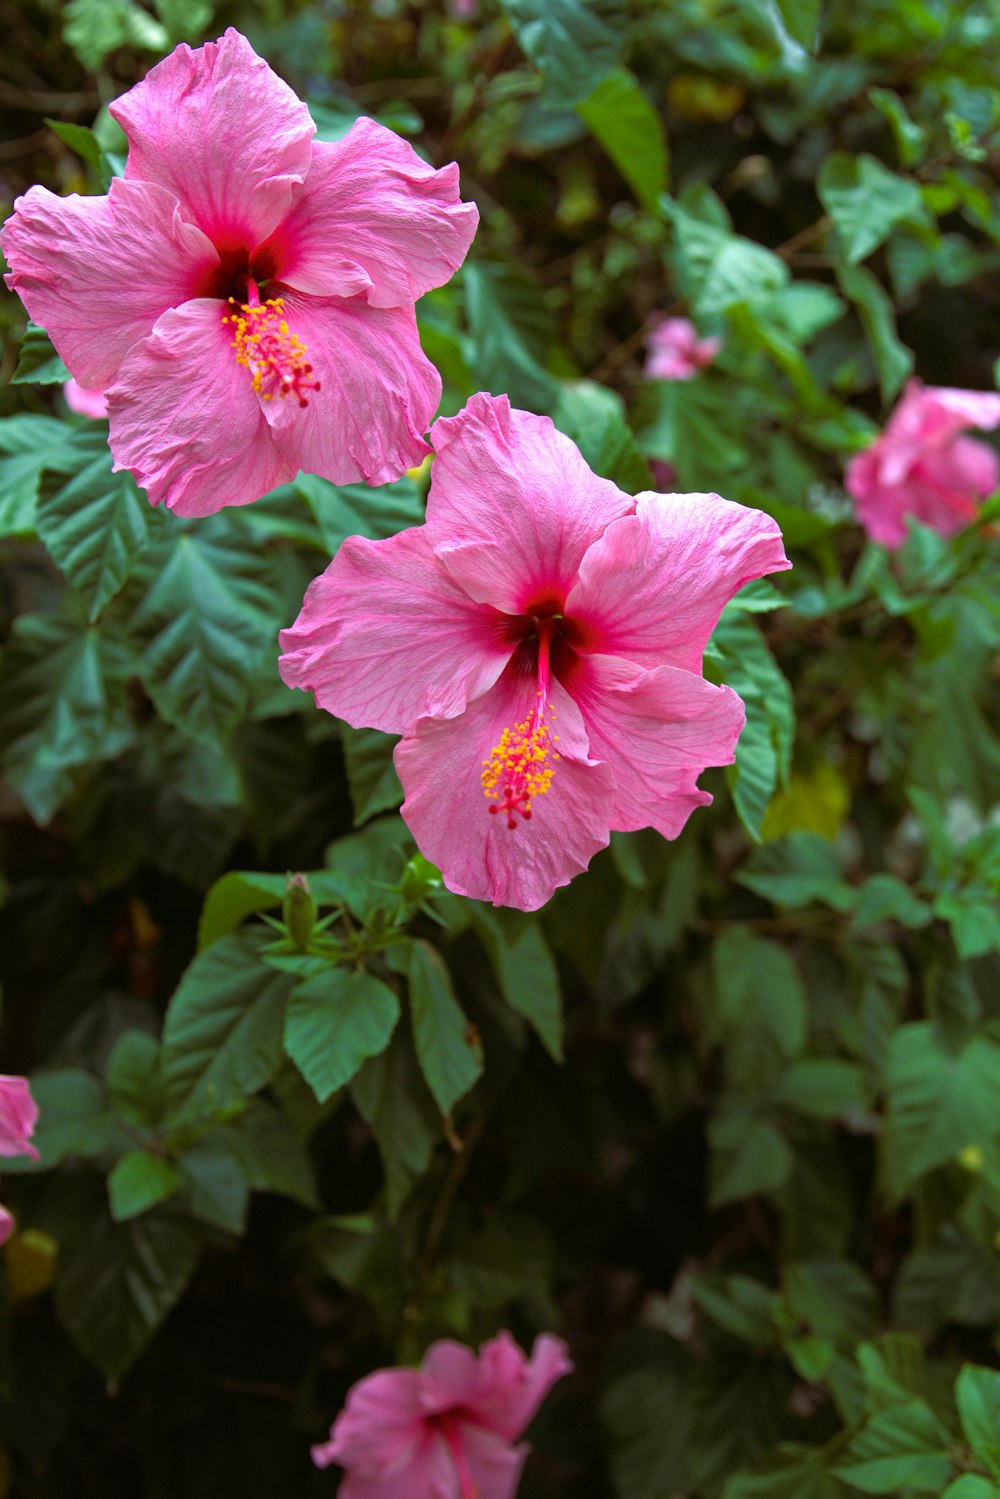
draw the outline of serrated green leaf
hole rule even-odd
[[[427,1084],[443,1114],[449,1115],[456,1102],[475,1085],[483,1071],[482,1047],[455,998],[449,973],[439,953],[425,941],[419,940],[407,945],[404,956],[405,970],[408,978],[412,1028],[416,1053]]]
[[[147,1150],[137,1149],[128,1152],[117,1161],[108,1178],[108,1187],[111,1215],[115,1222],[120,1223],[139,1216],[158,1204],[175,1195],[181,1184],[181,1173],[174,1163]]]
[[[70,377],[70,372],[56,352],[45,330],[29,322],[20,345],[18,363],[11,380],[11,384],[64,384]]]
[[[774,1090],[775,1102],[798,1113],[815,1118],[834,1120],[861,1110],[865,1101],[861,1070],[855,1063],[833,1058],[808,1057],[795,1060],[781,1076]]]
[[[107,1154],[120,1154],[133,1142],[108,1108],[101,1082],[89,1072],[66,1068],[35,1073],[31,1079],[31,1090],[39,1109],[39,1118],[33,1142],[40,1154],[42,1166],[53,1168],[68,1156],[97,1157]],[[10,1163],[4,1168],[11,1171]]]
[[[289,997],[284,1027],[284,1047],[321,1103],[354,1078],[366,1060],[383,1052],[389,1044],[400,1014],[399,999],[388,985],[367,972],[339,966],[325,968],[296,986]]]
[[[226,1140],[213,1137],[195,1144],[181,1155],[179,1176],[183,1173],[185,1207],[200,1221],[229,1233],[240,1235],[244,1234],[249,1200],[249,1186],[239,1161],[227,1147]]]
[[[1000,1499],[1000,1485],[993,1483],[990,1479],[974,1474],[964,1474],[954,1481],[941,1495],[941,1499]]]
[[[167,1010],[163,1032],[162,1069],[171,1124],[222,1115],[266,1085],[281,1064],[281,1037],[285,1003],[294,980],[266,965],[259,956],[264,938],[248,933],[223,937],[197,956],[185,972]]]
[[[214,746],[229,734],[246,707],[252,681],[269,650],[277,651],[275,636],[282,613],[282,600],[272,586],[266,563],[248,530],[220,515],[184,529],[174,525],[162,543],[146,555],[140,578],[144,593],[131,621],[131,633],[140,645],[139,676],[162,716],[197,740]]]
[[[629,69],[619,68],[606,76],[590,94],[576,105],[579,113],[634,191],[641,204],[651,213],[657,213],[660,196],[668,187],[669,157],[664,122]]]
[[[782,1072],[784,1063],[799,1055],[805,1042],[808,1005],[802,978],[788,950],[776,943],[754,936],[743,927],[733,926],[716,939],[712,951],[714,1010],[724,1039],[727,1072],[734,1081],[757,1088],[766,1086]]]
[[[465,290],[471,349],[469,362],[482,389],[496,394],[509,393],[512,404],[548,412],[557,400],[558,386],[545,367],[554,338],[554,324],[541,293],[529,277],[515,266],[467,261],[460,272]]]
[[[0,537],[12,535],[30,535],[35,531],[37,498],[41,473],[72,444],[74,430],[65,423],[46,416],[22,413],[0,421],[0,467]]]
[[[86,69],[96,71],[110,53],[125,45],[136,46],[163,53],[169,48],[170,37],[165,27],[132,0],[68,0],[63,11],[63,35],[66,42],[75,52]]]
[[[789,278],[788,268],[780,258],[764,247],[692,212],[682,202],[664,198],[664,209],[674,229],[677,247],[677,268],[683,290],[690,300],[695,314],[700,317],[714,317],[744,303],[751,305],[767,297],[786,284]]]
[[[360,535],[375,539],[384,539],[407,527],[420,524],[424,518],[424,504],[420,489],[412,478],[405,477],[394,483],[382,486],[352,485],[335,485],[316,475],[300,474],[291,487],[294,493],[305,498],[318,526],[324,544],[330,553],[335,553],[348,535]]]
[[[46,118],[45,123],[57,136],[91,166],[100,172],[104,167],[104,153],[94,133],[90,128],[73,123]]]
[[[955,1388],[955,1395],[963,1431],[973,1450],[994,1476],[1000,1476],[1000,1372],[989,1368],[967,1365],[959,1374]]]
[[[859,930],[890,920],[897,921],[909,928],[920,928],[927,925],[931,919],[931,911],[923,900],[908,886],[894,876],[884,873],[879,873],[870,877],[860,889],[851,921],[852,929]]]
[[[835,1474],[867,1493],[890,1494],[906,1489],[937,1495],[953,1473],[949,1452],[952,1442],[947,1430],[923,1400],[913,1400],[878,1412],[850,1442],[845,1453],[833,1469]]]
[[[837,264],[836,271],[841,289],[856,308],[874,358],[883,400],[887,402],[894,398],[913,369],[915,354],[899,340],[892,302],[877,279],[865,267]]]
[[[16,622],[0,659],[0,742],[7,776],[39,823],[49,821],[76,784],[86,766],[116,757],[129,743],[134,733],[127,712],[125,690],[130,661],[121,639],[69,614],[23,614]]]
[[[83,431],[75,446],[82,459],[82,467],[70,476],[46,472],[41,479],[37,508],[37,531],[55,561],[87,606],[90,620],[95,620],[106,603],[119,591],[150,536],[150,507],[127,472],[113,473],[104,433]]]
[[[212,885],[205,899],[198,927],[198,950],[202,951],[220,938],[237,930],[247,916],[262,911],[274,910],[281,906],[288,882],[287,876],[233,871],[224,875]]]
[[[623,45],[625,12],[622,0],[501,0],[501,4],[527,57],[546,78],[546,100],[552,104],[573,104],[589,96],[596,86],[618,63]]]
[[[996,1104],[1000,1088],[1000,1047],[986,1036],[976,1035],[957,1053],[943,1051],[934,1025],[930,1021],[903,1025],[891,1039],[887,1072],[888,1105],[886,1121],[884,1167],[889,1188],[897,1197],[906,1192],[921,1175],[955,1158],[967,1145],[984,1143],[1000,1135]]]
[[[808,832],[794,832],[756,849],[737,877],[739,883],[779,905],[798,910],[816,901],[820,901],[839,911],[849,910],[854,900],[854,893],[844,880],[836,847],[831,841]]]
[[[379,1055],[370,1058],[350,1084],[351,1096],[360,1113],[371,1129],[379,1148],[385,1174],[386,1207],[390,1220],[396,1219],[415,1181],[428,1167],[434,1147],[439,1137],[439,1124],[432,1100],[423,1081],[406,1028],[398,1026],[390,1046]]]
[[[562,1061],[562,1027],[561,998],[558,975],[553,958],[541,930],[536,923],[519,922],[508,914],[495,912],[477,903],[469,908],[472,922],[490,957],[505,1001],[531,1024],[554,1060]]]
[[[750,1117],[744,1110],[737,1108],[722,1112],[711,1120],[708,1133],[712,1152],[709,1179],[709,1203],[713,1208],[781,1188],[788,1181],[793,1162],[792,1150],[779,1130],[766,1119]]]
[[[116,1041],[108,1061],[105,1079],[109,1102],[119,1114],[143,1126],[152,1127],[158,1123],[164,1107],[163,1085],[160,1070],[160,1047],[157,1038],[144,1031],[131,1029],[123,1032]]]
[[[555,425],[576,443],[589,466],[596,472],[630,493],[653,489],[653,479],[646,461],[639,453],[634,435],[626,421],[624,403],[616,393],[589,380],[563,382],[557,405],[552,414]]]
[[[777,785],[787,783],[796,728],[795,707],[790,687],[756,624],[746,613],[726,607],[710,642],[705,660],[717,663],[719,678],[737,691],[746,705],[747,721],[737,746],[735,765],[726,769],[734,803],[743,825],[755,841],[760,841],[764,818]]]
[[[864,153],[857,156],[835,151],[825,158],[818,174],[817,189],[820,198],[835,224],[848,264],[853,266],[864,259],[882,244],[896,226],[905,221],[921,221],[924,216],[922,197],[918,184],[886,169],[876,158]]]
[[[403,799],[403,792],[394,766],[393,753],[398,738],[372,729],[355,729],[345,724],[341,728],[341,739],[356,827],[379,812],[398,808]]]

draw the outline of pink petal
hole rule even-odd
[[[886,486],[880,483],[878,441],[873,446],[851,458],[846,468],[845,485],[854,502],[859,522],[863,525],[871,540],[890,549],[900,546],[905,542],[907,534],[905,518],[910,506],[906,490],[898,486]]]
[[[459,1429],[463,1452],[474,1486],[476,1499],[514,1499],[524,1462],[530,1449],[526,1444],[514,1449],[492,1432],[462,1421]]]
[[[711,685],[698,675],[667,665],[646,671],[614,656],[579,656],[565,684],[581,710],[593,754],[610,765],[616,781],[611,826],[627,832],[650,826],[669,839],[678,835],[694,808],[711,803],[711,795],[695,786],[696,778],[706,767],[732,763],[746,714],[742,700],[730,688]]]
[[[281,632],[279,671],[287,685],[313,691],[318,705],[357,727],[372,727],[399,733],[406,732],[423,713],[444,719],[462,712],[469,697],[481,694],[496,682],[514,651],[505,618],[487,606],[475,604],[455,585],[433,555],[423,527],[413,527],[381,542],[349,536],[326,571],[310,585],[295,625]]]
[[[107,418],[107,400],[102,390],[86,388],[80,385],[75,379],[71,378],[63,384],[63,394],[69,408],[76,413],[95,420]]]
[[[905,486],[907,512],[945,537],[955,534],[974,520],[978,511],[977,500],[965,482],[962,467],[953,462],[954,441],[946,448],[938,452],[932,451],[915,464]]]
[[[947,458],[951,481],[956,487],[979,498],[989,497],[1000,485],[1000,458],[995,450],[986,443],[970,438],[958,437],[947,448]]]
[[[453,719],[422,718],[396,748],[395,763],[407,796],[401,812],[424,855],[441,869],[446,886],[457,894],[534,911],[587,866],[594,854],[608,843],[613,781],[609,768],[590,759],[580,711],[557,682],[551,684],[560,756],[550,790],[533,801],[531,822],[509,830],[502,816],[490,816],[481,783],[482,765],[506,728],[523,720],[535,704],[535,675],[526,675],[516,657],[495,686],[468,706],[462,715]]]
[[[38,1152],[30,1143],[38,1117],[38,1107],[30,1091],[28,1080],[23,1076],[0,1075],[0,1155],[12,1156],[27,1155],[34,1159],[40,1158]]]
[[[436,421],[431,436],[435,452],[426,521],[436,550],[454,577],[474,597],[512,614],[530,614],[539,603],[561,605],[573,583],[583,555],[612,521],[635,508],[632,498],[590,470],[574,443],[556,429],[550,419],[511,408],[507,397],[477,393],[457,416]]]
[[[926,387],[916,378],[909,382],[887,426],[885,435],[889,440],[916,444],[922,449],[932,446],[941,446],[962,431],[971,427],[988,430],[1000,425],[1000,393],[977,391],[945,387]]]
[[[673,665],[700,672],[703,651],[724,606],[748,581],[789,567],[778,525],[763,512],[729,502],[713,494],[646,495],[637,496],[635,515],[616,520],[590,549],[581,563],[579,581],[566,599],[566,612],[580,633],[578,648],[622,656],[644,666]]]
[[[312,1447],[312,1458],[317,1467],[325,1467],[334,1462],[368,1476],[386,1477],[399,1472],[411,1462],[424,1440],[425,1426],[419,1398],[420,1378],[417,1372],[409,1369],[385,1369],[377,1371],[357,1382],[349,1391],[346,1404],[334,1423],[329,1442]]]
[[[117,469],[129,468],[154,505],[162,503],[182,516],[205,516],[229,505],[247,504],[294,476],[296,470],[278,451],[246,370],[236,364],[228,326],[223,323],[224,303],[201,298],[162,315],[150,335],[124,361],[115,384],[107,392],[110,421],[109,441]]]
[[[469,1348],[452,1340],[440,1340],[430,1347],[424,1357],[421,1367],[421,1409],[429,1415],[444,1413],[467,1405],[481,1383],[479,1361]]]
[[[264,249],[270,250],[280,279],[301,291],[319,295],[351,296],[363,292],[371,306],[392,307],[411,304],[427,291],[446,282],[464,260],[477,227],[478,209],[459,200],[458,168],[454,163],[438,171],[423,162],[407,142],[368,118],[360,118],[338,143],[314,143],[308,176],[288,215]]]
[[[2,233],[3,249],[11,268],[6,282],[21,298],[33,320],[45,327],[58,352],[83,386],[102,389],[111,382],[124,356],[147,334],[160,314],[189,300],[201,278],[219,264],[217,252],[202,233],[182,219],[176,197],[155,184],[114,179],[107,197],[58,197],[39,186],[20,198]]]
[[[441,1433],[428,1428],[423,1434],[420,1444],[402,1468],[388,1475],[350,1470],[343,1479],[338,1490],[338,1499],[463,1499],[451,1451]]]
[[[423,436],[440,399],[441,378],[421,350],[413,308],[375,308],[360,298],[313,298],[281,287],[289,325],[305,345],[320,391],[310,393],[304,410],[294,399],[273,400],[264,407],[278,448],[293,467],[319,474],[335,483],[363,481],[375,485],[393,481],[422,461],[428,450]]]
[[[124,128],[130,142],[125,177],[162,184],[177,196],[189,217],[223,250],[253,249],[275,229],[291,204],[293,188],[303,181],[309,169],[314,127],[306,107],[237,31],[230,27],[220,40],[193,51],[184,43],[148,73],[144,80],[110,105],[110,112]]]
[[[536,1338],[530,1359],[526,1359],[522,1351],[508,1332],[504,1331],[481,1348],[480,1361],[482,1368],[480,1392],[468,1406],[477,1421],[510,1440],[516,1439],[527,1426],[554,1383],[574,1370],[563,1339],[545,1333]]]

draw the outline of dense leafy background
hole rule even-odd
[[[0,702],[4,1070],[30,1072],[41,1107],[42,1169],[3,1172],[21,1224],[4,1255],[0,1493],[27,1499],[255,1499],[334,1492],[307,1459],[352,1381],[379,1364],[417,1358],[432,1337],[563,1331],[579,1365],[536,1422],[522,1499],[841,1499],[860,1494],[1000,1497],[1000,784],[997,505],[952,544],[918,530],[896,558],[866,544],[841,487],[845,459],[871,439],[912,370],[928,382],[990,389],[1000,341],[1000,12],[991,0],[487,0],[475,18],[404,1],[2,0],[0,197],[38,180],[60,191],[101,191],[120,164],[121,137],[102,107],[179,39],[198,41],[233,21],[296,87],[329,137],[366,111],[403,132],[436,163],[456,158],[483,220],[468,266],[420,305],[422,339],[444,376],[448,412],[481,387],[553,416],[598,469],[627,488],[714,489],[780,521],[796,570],[729,608],[710,647],[707,670],[742,692],[750,714],[735,770],[705,777],[717,800],[671,845],[650,834],[623,836],[535,919],[451,898],[408,842],[386,737],[342,728],[277,681],[275,635],[345,534],[387,535],[421,517],[422,477],[375,492],[305,477],[254,506],[192,524],[150,510],[127,476],[111,474],[104,427],[67,414],[54,351],[6,297],[0,416]],[[715,367],[685,385],[643,381],[645,320],[669,308],[726,339]],[[287,870],[307,871],[326,925],[306,943],[304,902],[282,909]]]

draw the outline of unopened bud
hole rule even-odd
[[[289,876],[283,903],[283,919],[293,943],[301,952],[308,949],[317,914],[317,908],[306,876],[300,872]]]

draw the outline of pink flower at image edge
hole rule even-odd
[[[428,452],[423,435],[440,399],[440,376],[420,348],[414,310],[415,299],[449,279],[466,255],[478,221],[476,206],[459,201],[456,165],[434,171],[396,134],[364,117],[337,143],[316,142],[308,108],[232,28],[218,41],[193,51],[183,44],[109,107],[129,138],[125,176],[114,180],[106,197],[59,197],[37,185],[19,199],[1,234],[10,285],[42,326],[80,386],[106,393],[115,466],[129,469],[151,498],[185,515],[202,515],[255,499],[303,469],[340,483],[362,479],[374,485],[398,478]]]
[[[911,380],[885,429],[869,448],[853,457],[847,465],[845,485],[854,500],[859,520],[873,541],[894,549],[907,540],[906,517],[911,516],[947,538],[975,519],[979,502],[994,491],[1000,482],[1000,460],[990,445],[962,435],[969,427],[987,430],[1000,425],[1000,394],[942,387],[926,387],[917,379]]]
[[[64,383],[63,394],[68,406],[74,412],[94,420],[107,418],[107,399],[102,391],[83,387],[72,378]]]
[[[38,1108],[31,1094],[27,1079],[20,1076],[0,1075],[0,1156],[16,1156],[25,1155],[36,1160],[40,1157],[37,1149],[30,1143],[37,1122]],[[6,1208],[0,1207],[0,1244],[4,1243],[13,1230],[14,1220]]]
[[[413,1499],[513,1499],[528,1446],[514,1446],[553,1384],[573,1369],[562,1340],[547,1334],[537,1337],[529,1360],[506,1331],[482,1346],[478,1357],[463,1345],[447,1340],[432,1344],[419,1369],[384,1369],[367,1376],[350,1389],[345,1407],[332,1426],[329,1442],[312,1447],[313,1461],[321,1468],[335,1462],[345,1469],[339,1499],[387,1499],[390,1494]]]
[[[699,338],[695,325],[685,317],[662,317],[653,322],[646,337],[649,352],[645,369],[646,379],[688,380],[709,366],[721,350],[724,341],[717,337]]]
[[[420,849],[455,893],[524,910],[538,909],[608,843],[611,831],[650,827],[675,838],[693,810],[712,801],[696,780],[705,767],[731,763],[746,714],[737,693],[704,680],[701,657],[723,607],[747,581],[790,566],[772,518],[710,494],[630,496],[591,471],[573,443],[546,418],[511,409],[508,399],[479,393],[457,416],[436,421],[426,522],[380,542],[350,536],[324,574],[311,583],[297,621],[281,633],[280,672],[288,685],[313,691],[319,706],[353,724],[401,735],[394,759],[405,793],[402,813]]]

